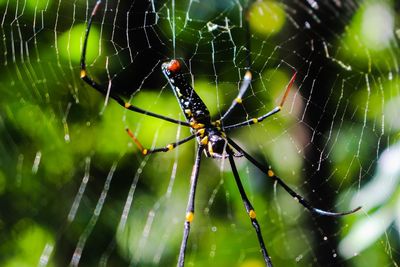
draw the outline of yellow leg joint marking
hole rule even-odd
[[[238,97],[235,99],[235,101],[236,103],[241,104],[242,102],[242,98]]]
[[[197,132],[202,138],[204,136],[205,130],[204,128],[197,130]]]
[[[254,210],[250,210],[249,213],[249,217],[252,219],[256,219],[256,214]]]
[[[259,122],[257,118],[253,118],[252,120],[254,124],[258,123]]]
[[[193,221],[194,217],[194,213],[192,212],[188,212],[185,217],[186,221],[190,223]]]
[[[197,129],[204,128],[205,125],[200,123],[193,123],[193,126],[192,123],[189,124],[193,127],[191,128]]]
[[[143,149],[142,152],[143,155],[147,155],[148,154],[148,150],[147,149]]]
[[[126,103],[125,102],[124,107],[127,109],[132,106],[130,103]]]
[[[216,120],[215,122],[215,126],[219,127],[221,125],[221,121],[220,120]]]
[[[271,177],[275,176],[274,172],[272,170],[268,170],[267,174],[268,174],[269,177]]]
[[[83,78],[87,76],[87,72],[86,71],[82,69],[80,72],[80,78]]]
[[[201,144],[205,145],[208,144],[208,136],[205,136],[201,141],[200,140]]]
[[[174,149],[174,145],[173,144],[169,144],[166,146],[168,150],[170,150]]]
[[[282,108],[283,107],[279,105],[278,107],[277,105],[278,110],[281,110]]]

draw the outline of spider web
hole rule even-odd
[[[138,107],[180,120],[185,119],[160,69],[162,63],[173,58],[179,59],[186,76],[216,119],[220,117],[236,97],[245,72],[251,69],[253,80],[240,105],[229,116],[225,124],[232,124],[265,114],[279,104],[290,78],[297,71],[295,83],[280,113],[258,124],[230,131],[226,133],[260,162],[271,167],[284,181],[318,208],[334,211],[346,211],[361,205],[363,209],[356,214],[340,218],[319,217],[312,214],[243,158],[237,159],[239,173],[250,200],[255,208],[269,254],[275,266],[397,266],[399,244],[398,225],[399,131],[398,31],[396,27],[399,6],[390,1],[244,1],[234,0],[212,1],[103,1],[94,19],[88,47],[87,70],[93,78]],[[50,0],[3,0],[1,23],[0,194],[2,206],[0,216],[2,265],[79,266],[167,266],[176,264],[182,235],[184,216],[196,143],[192,141],[166,153],[143,156],[124,130],[129,127],[146,147],[158,147],[190,135],[187,128],[124,110],[111,99],[100,94],[79,79],[79,62],[86,25],[96,1]],[[194,221],[189,238],[186,260],[188,266],[264,266],[258,242],[240,198],[228,162],[204,157],[201,164]]]

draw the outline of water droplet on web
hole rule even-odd
[[[319,8],[319,7],[318,3],[314,0],[307,0],[308,3],[313,9],[318,10]]]
[[[301,254],[298,256],[297,256],[295,260],[297,261],[295,262],[298,262],[302,260],[303,259],[303,255]]]
[[[208,22],[207,24],[207,28],[209,32],[211,32],[217,29],[218,27],[218,25],[211,22]]]
[[[214,226],[211,228],[212,232],[216,232],[217,230],[217,228],[218,227]]]

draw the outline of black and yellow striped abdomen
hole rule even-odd
[[[207,127],[207,126],[211,125],[211,121],[210,114],[206,106],[202,100],[194,90],[192,86],[187,82],[182,73],[179,61],[174,59],[168,62],[162,64],[162,70],[164,74],[168,80],[174,93],[183,112],[188,122],[192,122],[197,124],[201,124]]]

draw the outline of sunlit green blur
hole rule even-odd
[[[286,16],[282,5],[281,5],[276,1],[271,0],[267,1],[258,1],[251,5],[249,9],[249,23],[252,30],[256,33],[263,35],[267,35],[276,33],[280,32],[286,20]]]
[[[88,43],[86,63],[89,76],[131,104],[146,110],[180,120],[185,118],[161,70],[161,63],[172,58],[181,59],[183,72],[208,107],[213,118],[220,117],[236,97],[246,70],[251,69],[253,80],[240,105],[228,116],[227,125],[263,115],[278,105],[293,74],[297,71],[297,77],[281,112],[261,123],[226,132],[262,164],[268,165],[289,185],[316,205],[331,211],[347,210],[362,205],[362,211],[341,219],[331,218],[336,230],[327,234],[318,223],[317,219],[286,192],[242,157],[236,159],[240,176],[249,198],[254,205],[268,251],[275,266],[317,266],[321,260],[318,248],[329,248],[328,254],[349,266],[389,266],[398,260],[398,230],[392,225],[399,225],[399,175],[400,84],[398,74],[398,14],[392,1],[367,1],[356,7],[335,7],[335,13],[321,2],[320,9],[310,6],[311,1],[296,3],[277,1],[153,1],[143,9],[140,4],[121,1],[107,1],[108,11],[101,6],[94,21]],[[80,255],[80,266],[175,266],[182,237],[183,223],[196,145],[194,140],[169,152],[145,156],[125,131],[129,128],[146,148],[160,147],[190,135],[189,128],[129,111],[80,80],[80,61],[87,21],[95,1],[0,1],[3,16],[0,70],[0,266],[69,266],[75,251]],[[241,199],[227,160],[215,160],[203,156],[196,196],[196,208],[187,250],[186,266],[229,266],[252,267],[264,266],[257,239]],[[249,24],[251,66],[248,66],[246,20]],[[323,20],[333,20],[342,27],[331,29]],[[320,169],[327,169],[328,176],[319,176]],[[325,186],[331,194],[318,193]],[[326,245],[331,239],[338,248]],[[340,15],[341,8],[352,14]],[[312,107],[319,114],[309,114]],[[329,198],[332,204],[324,207]]]

